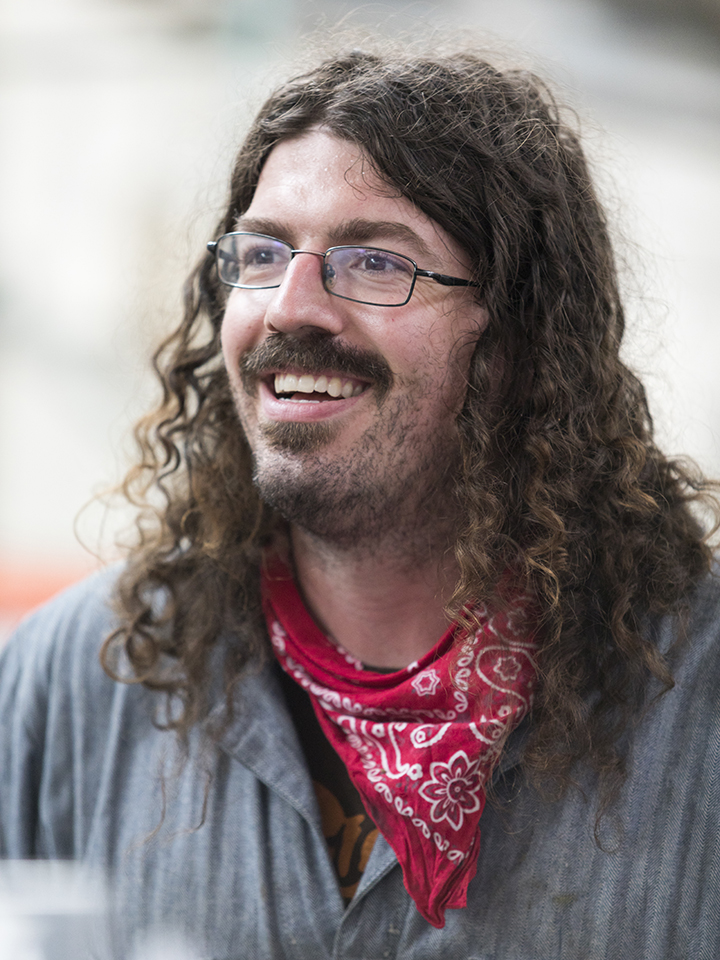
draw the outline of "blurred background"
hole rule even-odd
[[[94,554],[112,558],[116,534],[129,520],[127,513],[91,506],[75,519],[88,500],[121,479],[131,456],[130,426],[156,395],[147,358],[178,315],[182,280],[202,251],[222,207],[230,163],[246,124],[266,91],[290,70],[307,34],[343,23],[388,34],[451,28],[484,32],[488,41],[522,51],[535,67],[553,78],[578,112],[617,237],[631,322],[626,359],[646,381],[662,445],[672,453],[690,453],[707,472],[720,476],[720,311],[717,291],[720,262],[720,0],[457,0],[352,4],[339,0],[0,0],[0,638],[27,609],[99,563]]]

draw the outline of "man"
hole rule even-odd
[[[4,719],[0,841],[4,855],[78,859],[108,869],[117,892],[117,952],[126,954],[135,931],[163,922],[192,933],[203,956],[218,958],[399,957],[518,958],[715,957],[720,950],[716,586],[709,576],[710,552],[691,503],[713,506],[708,483],[656,449],[642,386],[618,358],[624,319],[606,227],[577,139],[541,82],[523,71],[498,70],[470,53],[447,57],[375,56],[354,50],[280,87],[262,108],[237,158],[227,211],[188,287],[185,318],[157,356],[165,400],[138,428],[142,459],[125,483],[131,499],[161,491],[139,520],[139,544],[125,566],[72,590],[23,626],[4,657],[0,701]]]

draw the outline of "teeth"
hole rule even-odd
[[[274,386],[277,394],[290,393],[326,393],[333,398],[341,397],[347,399],[360,395],[365,389],[364,385],[350,380],[346,380],[336,376],[329,379],[325,374],[316,378],[308,373],[300,376],[292,374],[276,374],[274,380]]]

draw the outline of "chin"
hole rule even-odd
[[[254,482],[262,500],[281,515],[287,521],[323,538],[334,540],[346,538],[343,529],[350,519],[350,512],[343,508],[342,498],[332,494],[326,489],[319,489],[297,464],[291,466],[281,462],[271,465],[265,462],[255,467]],[[357,531],[354,524],[353,529],[348,536],[357,536]]]

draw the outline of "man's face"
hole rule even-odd
[[[322,286],[320,257],[298,254],[291,262],[279,288],[267,290],[231,289],[222,326],[223,353],[238,413],[254,455],[260,494],[290,520],[318,535],[350,543],[390,533],[401,524],[422,523],[422,515],[442,512],[457,461],[458,441],[456,418],[462,406],[472,349],[487,319],[468,288],[447,288],[419,277],[410,301],[402,307],[373,306],[332,297]],[[459,246],[434,222],[377,178],[359,148],[317,129],[275,147],[264,166],[252,203],[235,229],[276,236],[300,250],[323,252],[330,246],[355,243],[392,250],[416,261],[419,267],[459,277],[469,277],[468,265]]]

